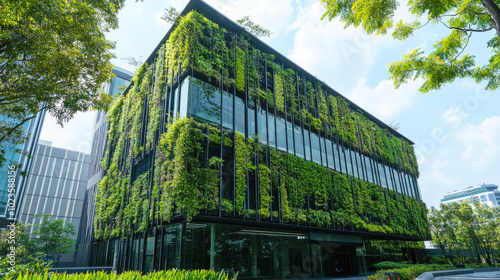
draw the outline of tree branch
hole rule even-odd
[[[446,24],[441,20],[439,20],[444,26],[450,29],[453,29],[463,31],[464,33],[469,32],[486,32],[491,30],[495,27],[492,26],[486,29],[478,29],[464,28],[449,26]]]
[[[37,114],[44,109],[46,108],[44,107],[42,108],[41,108],[34,114],[31,117],[23,119],[20,123],[11,128],[5,133],[0,137],[0,143],[4,141],[8,136],[14,132],[12,131],[14,131],[19,128],[25,123],[30,120],[36,117]]]

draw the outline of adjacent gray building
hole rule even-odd
[[[19,220],[24,223],[33,225],[30,230],[30,234],[34,230],[34,226],[40,222],[40,218],[33,218],[37,214],[46,213],[51,214],[53,219],[63,220],[73,225],[78,233],[84,201],[87,182],[89,175],[90,163],[91,159],[89,154],[60,148],[52,147],[50,142],[46,141],[40,140],[38,144],[34,155],[32,164],[28,174],[26,186],[22,200],[18,212]],[[70,253],[63,255],[57,266],[74,266],[76,257],[76,253]],[[77,233],[74,237],[76,241]]]

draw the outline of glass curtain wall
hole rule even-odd
[[[297,156],[335,170],[341,173],[345,173],[378,185],[412,197],[418,198],[416,180],[411,179],[411,175],[400,172],[392,167],[384,165],[357,151],[337,144],[334,139],[327,139],[320,133],[312,132],[297,123],[293,123],[282,116],[275,116],[273,111],[266,112],[265,108],[256,108],[253,102],[249,102],[246,111],[248,119],[248,132],[249,138],[257,134],[260,143]],[[180,99],[181,106],[179,109],[181,117],[189,117],[201,122],[211,124],[215,126],[220,126],[221,106],[220,90],[213,86],[193,77],[189,76],[182,83],[181,97],[176,94],[175,99]],[[232,117],[235,113],[235,130],[245,136],[245,99],[222,90],[223,95],[222,118],[223,128],[228,131],[233,131]],[[258,134],[255,130],[255,123],[257,119]],[[233,96],[235,107],[233,112]]]

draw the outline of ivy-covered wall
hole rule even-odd
[[[95,230],[96,239],[123,236],[132,232],[143,232],[149,227],[168,221],[179,214],[188,221],[199,214],[324,227],[340,230],[354,230],[420,237],[429,236],[425,205],[417,199],[356,178],[350,174],[343,174],[320,165],[260,144],[257,136],[224,130],[186,118],[180,119],[175,111],[170,111],[177,101],[173,98],[186,72],[197,76],[227,92],[243,96],[263,108],[325,138],[334,140],[341,146],[357,151],[382,164],[387,165],[416,178],[418,174],[417,162],[411,144],[375,123],[353,107],[347,100],[298,70],[290,69],[271,54],[267,54],[254,47],[249,36],[228,31],[193,10],[179,19],[165,44],[158,51],[154,60],[141,66],[125,94],[116,98],[107,115],[109,127],[106,151],[102,163],[106,175],[99,184],[96,196]],[[232,193],[229,197],[222,196],[225,163],[222,150],[229,151],[233,158]]]

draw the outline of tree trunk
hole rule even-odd
[[[482,4],[487,12],[491,17],[491,22],[493,27],[496,31],[498,36],[500,36],[500,8],[495,4],[494,0],[482,0]]]

